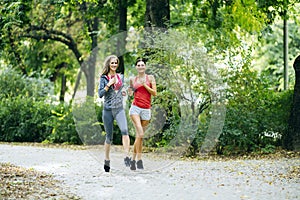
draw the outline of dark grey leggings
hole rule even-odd
[[[113,110],[107,110],[103,109],[102,117],[106,134],[106,138],[105,143],[110,144],[111,144],[113,137],[113,125],[114,119],[115,119],[120,129],[122,135],[128,135],[128,132],[127,121],[124,109],[120,109],[116,110],[112,109]]]

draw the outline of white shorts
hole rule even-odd
[[[131,105],[129,112],[129,115],[139,115],[142,121],[143,120],[150,120],[151,118],[151,109],[144,109],[134,105]]]

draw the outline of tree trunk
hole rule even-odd
[[[65,102],[64,101],[66,90],[66,78],[65,74],[62,74],[61,81],[61,90],[59,99],[61,102]]]
[[[153,27],[164,28],[168,28],[170,19],[170,11],[169,0],[147,0],[146,3],[145,23],[145,27]]]
[[[94,97],[95,89],[95,73],[96,63],[96,59],[98,52],[98,44],[96,31],[97,33],[99,30],[99,19],[98,17],[94,17],[93,20],[87,22],[88,26],[89,26],[90,36],[92,43],[91,50],[91,54],[90,59],[88,63],[88,68],[87,72],[89,73],[85,73],[87,82],[87,96]]]
[[[288,32],[287,15],[287,11],[285,8],[284,12],[283,27],[284,30],[283,31],[284,49],[284,54],[283,52],[284,56],[284,90],[287,90],[288,88]]]
[[[72,96],[72,100],[75,96],[80,82],[82,72],[83,72],[86,78],[87,96],[94,97],[95,90],[95,75],[96,61],[96,57],[98,53],[98,48],[97,33],[99,30],[99,19],[96,15],[94,18],[85,18],[84,20],[88,28],[89,36],[91,40],[91,54],[89,58],[84,62],[82,62],[80,56],[79,58],[76,56],[81,67],[79,73],[78,73],[76,82],[73,95]],[[87,12],[87,5],[85,1],[84,3],[80,4],[80,10],[83,12]]]
[[[126,31],[127,31],[127,0],[119,0],[119,31],[121,32],[120,36],[118,39],[117,50],[117,54],[119,57],[119,61],[120,61],[118,69],[118,73],[124,74],[125,69],[124,68],[124,62],[123,53],[125,49],[126,41],[126,34],[121,33]]]
[[[283,139],[283,145],[285,149],[296,151],[300,151],[300,54],[295,60],[293,65],[295,72],[296,79],[294,89],[293,101],[292,106],[291,112],[288,124],[288,129]]]
[[[145,23],[145,42],[142,42],[141,46],[146,49],[147,49],[144,55],[145,59],[153,54],[155,54],[155,50],[151,49],[151,47],[155,41],[156,34],[161,34],[160,29],[164,32],[169,27],[170,21],[170,9],[169,0],[147,0],[146,2]]]
[[[20,55],[17,51],[17,47],[16,47],[12,32],[12,28],[10,27],[8,27],[8,36],[9,40],[10,48],[9,52],[13,54],[15,57],[15,61],[13,61],[13,63],[14,65],[19,67],[21,70],[22,71],[23,75],[28,75],[28,74],[22,63],[22,60]]]

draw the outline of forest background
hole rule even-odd
[[[124,73],[126,80],[135,73],[134,62],[136,58],[142,56],[148,58],[148,73],[154,74],[157,80],[158,94],[153,100],[153,118],[145,139],[145,146],[156,149],[176,146],[181,148],[186,155],[193,155],[208,151],[220,154],[261,153],[271,153],[279,148],[300,151],[299,115],[300,107],[296,102],[295,72],[293,68],[294,61],[300,53],[300,4],[295,0],[146,0],[92,0],[80,1],[68,0],[12,1],[5,0],[0,3],[1,14],[0,21],[1,36],[0,71],[0,141],[11,142],[29,142],[83,144],[91,145],[104,143],[104,136],[102,120],[102,101],[97,98],[98,79],[105,56],[116,53],[120,59],[119,73]],[[115,126],[114,144],[121,144],[119,129]],[[130,135],[133,142],[134,130],[128,118]],[[124,101],[127,109],[132,99],[126,97]]]

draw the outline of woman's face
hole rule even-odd
[[[136,68],[139,73],[144,72],[145,72],[146,68],[146,66],[144,62],[143,61],[139,61],[136,65]]]
[[[116,71],[118,67],[118,60],[116,58],[112,58],[110,61],[110,70],[112,71]]]

